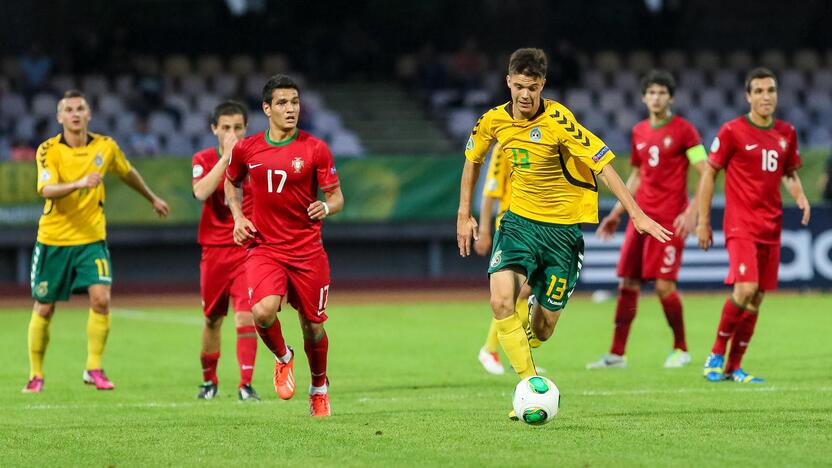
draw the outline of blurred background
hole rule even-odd
[[[392,2],[313,2],[274,0],[55,0],[48,2],[0,2],[0,158],[0,290],[21,292],[28,288],[29,264],[42,202],[35,192],[35,151],[40,142],[61,132],[55,118],[56,101],[66,88],[82,89],[93,108],[92,131],[113,136],[153,189],[171,204],[172,217],[158,221],[145,201],[119,182],[108,180],[106,208],[117,289],[197,291],[199,250],[195,240],[201,206],[191,195],[190,155],[216,143],[207,119],[215,104],[232,97],[250,106],[249,133],[261,132],[268,125],[260,109],[260,91],[269,75],[286,72],[302,84],[301,127],[326,140],[336,156],[346,202],[345,211],[325,223],[324,239],[331,258],[334,286],[409,287],[486,284],[485,258],[460,259],[455,244],[455,222],[464,144],[475,120],[487,109],[509,99],[504,80],[509,53],[522,46],[545,48],[551,61],[545,96],[562,102],[617,153],[616,168],[627,178],[630,128],[646,116],[638,84],[641,74],[652,68],[667,68],[678,80],[673,109],[698,127],[707,148],[722,123],[747,111],[742,80],[754,66],[770,66],[780,78],[778,116],[797,127],[804,164],[800,174],[814,208],[811,229],[803,229],[787,195],[780,281],[791,288],[828,288],[832,279],[832,225],[827,184],[832,146],[832,8],[827,1],[587,0],[580,2],[529,0],[521,3],[504,0]],[[719,231],[716,249],[706,253],[696,250],[690,238],[680,280],[686,288],[719,288],[728,263]],[[607,244],[594,239],[594,226],[586,226],[588,253],[582,280],[589,289],[612,288],[621,237]],[[602,212],[613,205],[608,194],[602,193]],[[719,195],[714,220],[722,217]]]

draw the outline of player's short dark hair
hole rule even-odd
[[[248,121],[247,109],[246,106],[239,102],[232,100],[228,100],[221,103],[215,107],[210,117],[210,124],[214,126],[218,125],[218,120],[220,116],[243,115],[244,125],[247,125]]]
[[[642,96],[646,94],[648,88],[653,85],[665,86],[671,98],[674,95],[676,84],[675,80],[671,74],[664,70],[651,70],[643,76],[640,83]]]
[[[61,104],[64,99],[73,98],[82,98],[86,100],[85,96],[80,90],[74,89],[70,89],[65,91],[62,97],[57,104],[57,110],[59,113],[61,108]]]
[[[263,88],[262,95],[262,101],[270,105],[272,101],[273,91],[277,89],[294,89],[299,92],[299,88],[296,82],[286,75],[278,74],[269,78]]]
[[[545,78],[547,73],[547,58],[545,53],[542,49],[534,48],[521,48],[514,51],[510,57],[508,71],[509,75],[519,74],[527,76]]]
[[[763,67],[755,68],[748,72],[745,79],[745,88],[747,93],[751,93],[751,81],[756,79],[767,78],[772,78],[775,82],[775,87],[777,84],[777,79],[773,71],[767,68]]]

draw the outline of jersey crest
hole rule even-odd
[[[292,165],[294,173],[301,173],[304,166],[304,161],[299,155],[292,160]]]

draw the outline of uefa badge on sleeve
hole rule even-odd
[[[472,137],[469,137],[469,138],[466,144],[466,150],[473,150],[474,146],[474,142]]]

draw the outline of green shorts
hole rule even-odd
[[[569,225],[550,224],[531,220],[507,211],[495,235],[489,270],[489,274],[512,267],[519,267],[525,270],[528,282],[538,302],[546,309],[556,311],[564,308],[576,285],[583,262],[584,243],[583,236],[577,224]]]
[[[85,291],[90,285],[99,284],[112,285],[112,277],[109,251],[105,241],[98,241],[93,243],[71,246],[53,246],[36,242],[32,255],[31,280],[32,297],[39,302],[50,303],[60,300],[68,300],[71,293]]]

